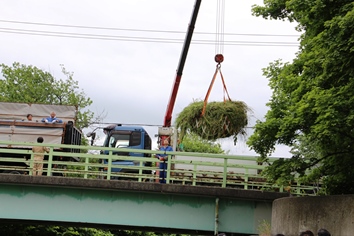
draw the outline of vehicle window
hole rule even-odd
[[[109,142],[109,147],[115,147],[116,141],[115,137],[111,136]]]
[[[110,147],[121,148],[128,147],[129,145],[129,141],[130,135],[126,134],[122,135],[123,134],[114,134],[110,137],[109,146]]]
[[[141,143],[141,132],[132,132],[131,141],[131,146],[139,146]]]
[[[117,148],[128,147],[129,145],[129,141],[127,140],[117,140],[115,147]]]

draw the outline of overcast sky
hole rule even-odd
[[[74,79],[79,81],[79,85],[94,102],[90,109],[97,114],[106,113],[105,123],[144,124],[152,137],[157,133],[157,126],[162,125],[185,36],[194,5],[194,0],[46,0],[3,0],[0,10],[0,63],[10,65],[14,62],[31,65],[50,72],[57,78],[64,78],[61,72],[61,63],[69,71],[74,72]],[[271,96],[271,91],[268,86],[268,81],[262,74],[262,69],[275,60],[292,61],[298,49],[298,33],[295,29],[295,25],[288,22],[269,20],[252,16],[250,7],[255,4],[262,5],[262,0],[225,0],[224,31],[225,44],[223,54],[225,58],[221,68],[231,99],[244,101],[253,111],[250,126],[254,124],[256,119],[262,120],[267,110],[266,104]],[[214,59],[216,47],[215,43],[217,0],[204,0],[201,5],[193,37],[178,93],[172,119],[195,99],[204,99],[216,66]],[[230,140],[221,140],[224,149],[229,150],[231,154],[254,155],[243,141],[234,146]],[[221,80],[218,76],[208,101],[222,101],[223,95]],[[288,149],[279,146],[273,156],[289,156]],[[252,134],[252,129],[248,129],[248,133]]]

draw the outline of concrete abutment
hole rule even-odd
[[[330,232],[332,236],[350,236],[354,235],[354,195],[334,195],[332,196],[295,197],[289,197],[277,199],[273,202],[272,211],[272,235],[279,233],[281,233],[287,236],[298,236],[301,231],[310,230],[315,233],[321,228],[325,228]]]

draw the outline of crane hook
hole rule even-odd
[[[215,59],[215,63],[216,62],[219,64],[223,62],[224,60],[224,56],[221,54],[216,54],[214,58]]]

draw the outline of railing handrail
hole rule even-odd
[[[134,179],[141,182],[147,179],[154,182],[158,182],[159,176],[153,173],[161,171],[157,166],[161,161],[154,157],[157,154],[167,154],[169,158],[166,160],[168,167],[166,181],[167,184],[174,183],[183,184],[198,185],[202,184],[223,187],[237,187],[245,189],[253,189],[265,191],[284,191],[284,187],[274,185],[267,183],[264,177],[258,173],[267,166],[258,164],[258,156],[253,156],[180,152],[167,152],[156,150],[147,150],[124,148],[119,148],[119,153],[128,153],[125,155],[115,155],[117,148],[94,146],[83,146],[59,144],[20,142],[0,141],[0,170],[5,170],[12,169],[18,171],[26,171],[31,175],[34,162],[32,148],[34,146],[45,146],[49,148],[48,159],[43,161],[46,166],[43,171],[48,175],[59,174],[66,176],[84,178],[103,178],[109,180],[113,178],[123,178]],[[286,186],[293,194],[301,195],[303,191],[311,189],[312,186],[303,186],[297,182],[290,186]],[[72,157],[79,158],[81,162],[65,162],[57,160],[52,157]],[[114,160],[128,161],[137,165],[122,165],[118,162],[113,165]],[[57,148],[71,150],[83,150],[78,153],[62,152]],[[7,163],[20,163],[22,162],[26,165],[22,167],[16,166],[6,166]],[[144,154],[150,155],[152,157],[133,156],[129,156],[129,153]],[[28,160],[12,157],[13,154],[20,155],[26,155]],[[127,173],[119,172],[115,172],[116,169],[127,169]],[[151,163],[151,167],[143,164],[148,162]],[[66,169],[61,169],[57,166],[66,166]],[[272,162],[278,159],[273,157],[270,162]],[[107,160],[107,163],[102,162],[103,159]],[[107,155],[101,153],[107,151]],[[178,159],[182,157],[187,160]],[[16,148],[16,146],[21,146],[21,148]],[[25,146],[29,148],[22,148]]]
[[[1,141],[0,139],[0,149],[2,145],[11,145],[11,147],[22,146],[26,146],[30,147],[35,146],[45,146],[49,148],[71,149],[92,150],[113,151],[117,151],[117,148],[112,147],[92,146],[75,145],[61,144],[56,144],[28,142],[23,142]],[[219,154],[205,153],[191,152],[169,151],[168,154],[171,155],[179,155],[183,152],[183,156],[188,156],[197,157],[201,156],[207,158],[215,158],[245,160],[257,161],[258,156],[244,155],[239,155]],[[119,152],[133,152],[137,153],[156,154],[164,154],[164,151],[154,150],[139,149],[125,148],[119,148]],[[268,157],[268,162],[272,162],[281,158],[286,158],[284,157]]]

